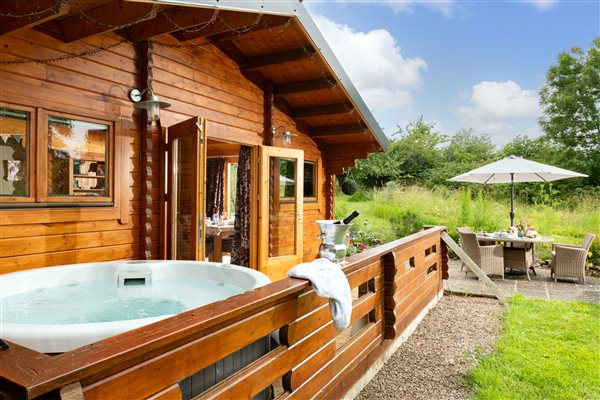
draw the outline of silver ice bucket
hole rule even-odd
[[[339,220],[317,220],[316,222],[319,227],[321,233],[317,236],[323,242],[320,246],[319,252],[322,257],[339,264],[343,262],[347,253],[349,240],[350,237],[349,230],[352,224],[334,224]]]

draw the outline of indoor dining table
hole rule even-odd
[[[222,262],[222,253],[223,239],[231,236],[234,232],[234,224],[230,222],[225,224],[213,224],[211,223],[206,225],[206,235],[212,237],[214,241],[214,246],[213,250],[212,257],[209,257],[209,261]]]
[[[546,236],[528,237],[522,237],[505,235],[501,235],[489,233],[477,233],[477,239],[482,242],[491,242],[502,243],[505,248],[517,251],[521,249],[525,252],[531,249],[532,253],[532,261],[525,267],[530,269],[537,276],[533,265],[536,260],[535,251],[535,243],[550,243],[554,241],[554,238]]]

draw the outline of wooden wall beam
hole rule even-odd
[[[188,28],[192,29],[199,26],[212,23],[216,18],[218,10],[198,8],[180,7],[176,7],[162,10],[154,19],[137,24],[121,31],[120,34],[132,41],[138,41],[145,40],[154,36],[178,31],[184,28]]]
[[[0,35],[4,35],[20,29],[30,28],[42,23],[66,14],[69,10],[68,6],[58,0],[5,0],[0,3],[0,13],[18,16],[23,15],[22,17],[0,16]]]
[[[99,6],[85,11],[85,13],[89,18],[79,13],[60,21],[60,23],[64,36],[64,41],[68,43],[101,33],[114,30],[111,26],[123,25],[142,18],[146,20],[154,18],[158,10],[158,6],[154,6],[146,3],[124,3],[119,1],[105,4]],[[101,23],[96,23],[91,20],[96,20]]]
[[[347,135],[354,134],[364,134],[368,133],[368,128],[361,124],[353,124],[351,125],[342,125],[322,127],[318,127],[312,128],[310,134],[312,138],[325,138],[333,136]]]
[[[314,50],[301,48],[291,50],[282,52],[263,55],[247,59],[242,68],[243,70],[248,71],[259,70],[263,68],[279,64],[297,61],[307,59],[312,59],[316,54]]]
[[[267,82],[267,87],[263,94],[264,98],[264,109],[263,113],[264,125],[264,134],[263,141],[264,145],[268,146],[272,146],[273,142],[272,127],[273,129],[273,109],[274,103],[273,86],[271,82]]]
[[[333,88],[337,86],[336,82],[331,78],[322,78],[320,79],[308,80],[293,82],[285,84],[277,85],[274,90],[275,96],[282,96],[290,94],[301,93]]]
[[[294,110],[293,114],[293,118],[302,118],[323,116],[330,115],[347,114],[353,112],[354,110],[353,106],[348,104],[342,103],[337,103],[333,104],[330,104],[312,107],[299,108]]]

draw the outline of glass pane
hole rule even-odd
[[[109,128],[105,125],[51,116],[48,120],[48,196],[108,196],[107,181],[110,172],[108,166],[108,140]]]
[[[304,198],[312,198],[316,197],[316,163],[307,161],[305,161],[304,164]]]
[[[193,137],[181,137],[183,138],[173,139],[172,149],[173,153],[172,178],[172,185],[171,189],[173,192],[172,211],[172,253],[175,259],[182,260],[195,260],[196,258],[193,252],[192,212],[193,208],[193,201],[195,194],[195,189],[193,183],[193,177],[194,159],[195,155]]]
[[[29,155],[28,153],[30,117],[28,112],[3,108],[0,108],[0,195],[5,196],[29,196]]]
[[[295,177],[297,165],[295,159],[281,158],[271,157],[270,162],[269,202],[270,210],[269,233],[269,257],[274,257],[292,255],[296,254],[296,220],[297,216],[296,203],[296,186]]]
[[[229,169],[228,173],[228,177],[229,183],[228,181],[229,204],[229,209],[230,215],[235,212],[235,206],[237,191],[236,193],[237,185],[237,179],[238,163],[231,163],[227,165]]]

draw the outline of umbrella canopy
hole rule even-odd
[[[487,184],[506,183],[512,183],[511,198],[511,226],[514,225],[514,182],[549,182],[562,179],[580,177],[587,177],[587,175],[572,171],[525,159],[515,156],[511,156],[470,171],[449,179],[447,181],[460,182],[466,182]]]

